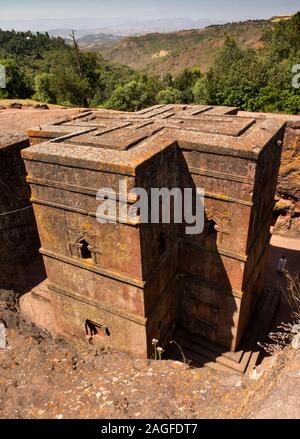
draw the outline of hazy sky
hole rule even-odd
[[[0,0],[0,21],[16,20],[64,18],[70,19],[99,18],[111,20],[145,20],[163,18],[186,18],[195,19],[208,18],[216,20],[225,20],[232,21],[237,19],[258,18],[268,18],[273,15],[295,12],[300,9],[300,0],[177,0],[54,0],[43,1],[39,0]]]

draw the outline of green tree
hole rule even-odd
[[[201,77],[201,73],[199,69],[185,69],[183,72],[176,77],[173,83],[175,88],[181,92],[182,94],[182,103],[188,104],[193,102],[194,100],[193,92],[193,88],[198,79]]]
[[[125,111],[137,111],[145,107],[155,104],[155,98],[152,91],[149,92],[149,88],[145,82],[140,81],[136,80],[133,80],[126,84],[118,86],[114,91],[108,103],[108,107],[113,109]]]
[[[36,75],[35,80],[35,93],[33,97],[35,99],[39,101],[51,103],[56,103],[56,98],[54,90],[52,88],[52,84],[54,80],[53,75],[48,73],[40,73]]]
[[[157,102],[160,104],[178,104],[182,103],[182,97],[183,99],[182,93],[178,90],[174,88],[169,87],[165,89],[160,91],[157,95]]]
[[[30,78],[27,75],[24,69],[21,68],[16,60],[12,58],[8,58],[4,59],[0,59],[0,64],[4,66],[6,70],[6,89],[0,89],[0,97],[5,98],[26,98],[31,97],[33,90],[31,86]]]
[[[244,110],[250,110],[249,101],[255,97],[259,92],[260,88],[264,86],[266,77],[265,69],[265,65],[254,50],[243,50],[239,48],[237,44],[232,38],[227,36],[223,48],[220,52],[216,62],[207,75],[207,103],[214,105],[219,105],[236,106]]]
[[[166,88],[170,87],[171,89],[173,86],[173,79],[171,74],[169,73],[168,73],[164,75],[163,80],[163,84]]]
[[[56,66],[50,70],[51,76],[51,81],[50,85],[52,92],[55,96],[57,101],[62,104],[85,107],[88,106],[88,101],[94,97],[94,85],[97,77],[96,73],[96,62],[94,56],[83,56],[82,64],[84,75],[79,74],[77,65],[71,52],[67,52],[65,53],[61,53],[57,60]]]
[[[207,104],[208,102],[207,80],[204,76],[197,80],[192,89],[193,96],[194,98],[194,102],[197,104]]]

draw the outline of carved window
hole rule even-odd
[[[72,256],[90,263],[98,264],[98,257],[101,253],[95,248],[95,244],[96,240],[94,236],[88,234],[79,229],[75,229],[69,228],[69,239],[70,252]]]
[[[90,249],[90,247],[87,241],[83,239],[79,242],[80,246],[80,252],[81,258],[86,260],[88,259],[92,259],[92,253]]]
[[[207,226],[207,232],[208,236],[217,238],[217,225],[215,221],[211,219],[211,220],[208,221]]]
[[[90,320],[86,320],[85,323],[85,329],[86,335],[91,337],[95,337],[97,336],[101,338],[108,337],[111,335],[109,329],[105,326],[101,324],[97,323],[94,322]]]

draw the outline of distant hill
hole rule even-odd
[[[87,50],[93,49],[95,45],[99,46],[100,45],[115,43],[121,40],[123,36],[112,34],[105,33],[101,33],[99,34],[89,34],[79,38],[78,41],[82,49]],[[71,43],[71,40],[69,38],[65,38],[67,43]]]
[[[101,45],[97,44],[89,44],[89,50],[99,51],[105,59],[129,66],[132,68],[162,75],[169,72],[173,74],[179,73],[185,68],[200,67],[202,71],[206,72],[212,65],[219,50],[223,45],[225,39],[225,35],[229,34],[236,39],[239,45],[243,48],[258,48],[262,46],[261,38],[263,33],[273,25],[271,21],[263,20],[256,20],[220,25],[214,25],[201,29],[194,29],[168,33],[153,33],[140,36],[131,36],[123,38],[119,41],[113,43]]]

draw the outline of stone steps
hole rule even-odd
[[[184,361],[192,367],[210,367],[216,370],[223,371],[234,371],[242,374],[253,369],[257,364],[261,353],[261,349],[257,343],[263,343],[266,339],[276,315],[280,301],[280,294],[275,291],[270,292],[263,292],[254,310],[252,318],[240,345],[240,350],[236,352],[232,352],[228,351],[223,347],[209,341],[195,334],[191,334],[183,328],[178,328],[173,338],[177,342],[171,344],[166,351],[167,358],[179,361]]]

